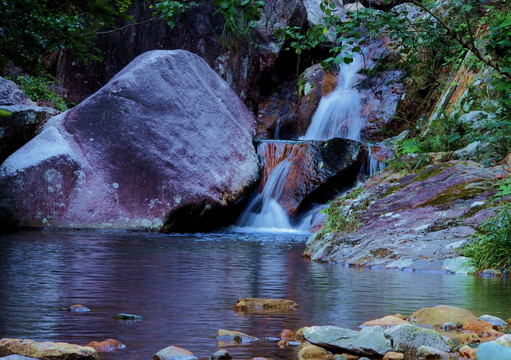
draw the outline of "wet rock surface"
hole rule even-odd
[[[6,160],[0,169],[0,206],[10,210],[20,226],[31,227],[93,228],[108,229],[162,229],[176,231],[210,225],[214,222],[205,219],[210,215],[222,213],[216,220],[227,219],[226,208],[240,199],[258,178],[258,160],[252,143],[255,127],[253,115],[225,82],[199,57],[188,52],[180,51],[154,51],[143,54],[118,74],[102,89],[74,108],[50,120],[39,135]]]
[[[336,138],[331,140],[319,141],[310,140],[293,142],[275,141],[264,141],[259,144],[258,153],[265,157],[265,164],[260,187],[264,186],[272,170],[282,161],[290,161],[290,165],[282,192],[278,202],[292,217],[312,203],[320,203],[329,199],[341,189],[351,185],[354,181],[365,159],[366,149],[365,145],[359,142],[346,139]]]
[[[90,347],[81,346],[62,342],[37,342],[32,340],[4,338],[0,340],[0,356],[5,356],[14,354],[31,357],[39,359],[66,360],[99,360],[96,350]]]
[[[492,216],[499,205],[493,204],[491,196],[496,192],[492,184],[495,178],[507,176],[508,167],[498,166],[491,168],[485,168],[473,162],[451,161],[428,166],[417,172],[406,174],[387,170],[380,173],[337,201],[342,213],[350,212],[352,224],[362,224],[349,231],[330,229],[327,222],[323,230],[312,236],[309,240],[305,255],[313,260],[324,261],[332,260],[359,266],[383,267],[389,269],[411,269],[426,271],[473,273],[474,269],[469,268],[468,259],[460,258],[456,250],[468,240],[484,220]]]

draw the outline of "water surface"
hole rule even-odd
[[[216,333],[221,328],[242,331],[261,338],[276,337],[283,328],[295,330],[308,325],[334,325],[356,329],[363,321],[398,312],[407,315],[422,307],[443,304],[465,307],[478,315],[487,313],[507,319],[511,316],[511,287],[509,282],[502,279],[378,270],[358,270],[331,264],[314,263],[302,259],[306,236],[297,234],[227,234],[168,235],[137,233],[54,232],[24,232],[0,237],[0,337],[30,338],[36,340],[63,341],[80,344],[114,338],[127,345],[127,349],[109,354],[101,354],[101,359],[149,359],[160,349],[170,345],[182,346],[203,359],[217,350]],[[293,299],[301,305],[300,310],[281,314],[243,314],[234,312],[232,308],[239,297],[270,297]],[[296,357],[296,347],[280,350],[275,340],[264,339],[254,344],[227,348],[236,359],[264,356],[276,359],[292,359]],[[114,320],[113,316],[120,312],[142,315],[144,320],[134,322]],[[93,309],[90,313],[78,314],[60,310],[74,304],[82,304]]]

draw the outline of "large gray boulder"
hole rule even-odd
[[[258,160],[252,142],[255,131],[254,117],[234,92],[201,58],[186,51],[151,51],[139,56],[96,93],[74,108],[49,120],[40,134],[6,160],[0,168],[0,209],[8,210],[22,227],[36,227],[134,229],[195,230],[217,221],[216,215],[224,217],[223,209],[236,202],[258,180]]]
[[[440,334],[434,330],[422,328],[412,324],[401,324],[386,330],[384,334],[386,338],[392,341],[393,350],[399,352],[412,351],[416,352],[422,346],[426,346],[450,353],[451,349],[447,343],[445,342]]]
[[[389,339],[385,338],[383,328],[377,326],[364,328],[360,331],[355,331],[348,329],[331,326],[314,326],[307,328],[304,332],[304,336],[306,340],[313,344],[335,351],[345,351],[361,355],[383,356],[387,352],[393,350]]]

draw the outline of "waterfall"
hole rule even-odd
[[[385,169],[385,164],[377,160],[377,158],[372,155],[373,147],[373,145],[368,144],[368,149],[366,163],[366,173],[371,177],[375,174],[381,170]]]
[[[287,213],[283,207],[278,202],[282,194],[292,162],[293,157],[295,157],[301,146],[281,141],[277,141],[272,143],[266,142],[261,142],[258,146],[257,153],[264,158],[264,165],[261,183],[260,190],[249,203],[234,225],[242,228],[249,227],[267,229],[283,229],[288,230],[292,229]]]
[[[259,193],[255,195],[238,219],[235,226],[243,228],[254,228],[292,230],[287,213],[278,201],[281,197],[294,156],[299,146],[281,142],[279,147],[276,143],[271,144],[263,142],[258,147],[258,154],[265,158],[264,170]],[[352,63],[340,65],[339,80],[335,90],[321,99],[307,132],[300,140],[326,140],[337,137],[355,140],[360,140],[360,134],[363,123],[363,119],[361,115],[360,102],[358,91],[353,88],[355,76],[363,64],[362,57],[358,54],[354,54]],[[303,224],[298,226],[298,231],[304,231],[305,227]],[[275,135],[279,136],[279,123],[278,121]]]
[[[306,134],[299,139],[306,140],[325,140],[337,137],[345,138],[355,140],[360,140],[360,133],[363,123],[363,119],[361,115],[360,102],[358,91],[353,88],[354,77],[362,65],[362,57],[358,54],[353,57],[353,61],[349,64],[342,64],[339,73],[340,77],[336,88],[329,94],[321,99]]]

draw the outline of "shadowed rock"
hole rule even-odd
[[[3,110],[0,114],[0,164],[10,155],[34,137],[38,128],[50,117],[56,114],[56,110],[49,107],[38,106],[35,102],[31,101],[27,95],[23,93],[15,83],[0,77],[0,110]]]
[[[74,108],[51,119],[39,135],[6,160],[0,169],[0,207],[10,208],[20,226],[39,227],[124,229],[161,229],[163,224],[166,231],[199,229],[226,218],[224,210],[241,198],[258,178],[258,162],[252,142],[255,131],[254,117],[231,89],[201,58],[185,51],[173,51],[152,51],[138,57],[95,94]]]
[[[263,141],[259,144],[258,153],[265,158],[265,161],[260,188],[262,189],[272,170],[282,161],[287,161],[291,163],[281,195],[277,201],[292,217],[312,203],[320,203],[328,200],[344,188],[353,184],[365,157],[366,148],[361,142],[345,139],[338,138],[319,142],[312,140],[291,142],[281,141]]]

